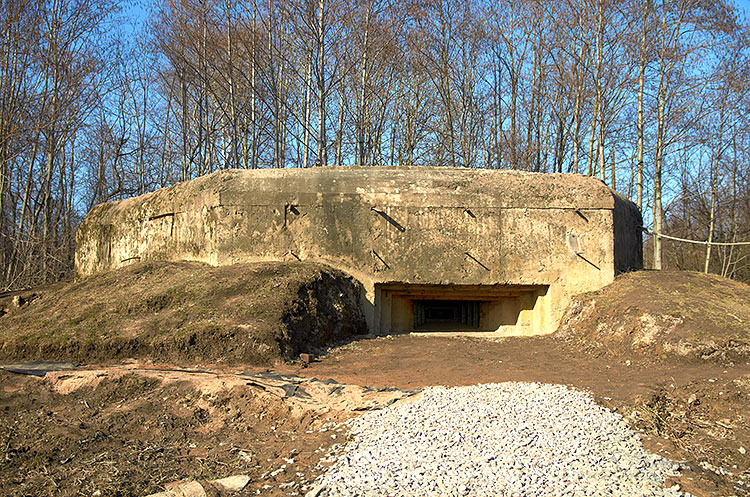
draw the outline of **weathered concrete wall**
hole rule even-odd
[[[643,265],[642,218],[635,204],[617,194],[614,195],[615,205],[613,212],[614,233],[615,269],[616,274],[642,269]]]
[[[611,282],[620,269],[640,267],[640,216],[632,203],[620,198],[597,179],[576,175],[547,174],[442,168],[377,168],[317,168],[302,170],[228,170],[166,188],[147,195],[94,207],[82,224],[77,235],[76,270],[79,277],[145,259],[194,260],[220,265],[251,261],[292,260],[321,262],[354,275],[366,288],[365,310],[372,330],[389,331],[390,323],[381,323],[379,283],[435,285],[536,285],[550,288],[533,304],[539,317],[523,333],[553,332],[570,295],[598,289]]]

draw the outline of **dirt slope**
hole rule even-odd
[[[618,354],[630,351],[657,357],[669,356],[726,361],[735,361],[750,358],[750,286],[718,276],[686,271],[641,271],[621,276],[612,284],[597,292],[584,295],[576,299],[568,309],[557,334],[587,349],[602,351],[609,354]]]
[[[352,279],[342,273],[323,266],[296,263],[252,264],[218,267],[195,263],[152,262],[134,265],[123,269],[32,292],[22,292],[0,298],[0,360],[63,360],[88,363],[128,357],[177,362],[268,364],[278,360],[295,358],[299,354],[364,331],[366,327],[359,305],[359,289]]]
[[[264,484],[272,482],[277,490],[279,484],[292,480],[311,479],[315,476],[318,453],[334,443],[328,427],[344,414],[303,411],[234,377],[223,375],[193,375],[173,371],[164,375],[176,376],[178,380],[135,374],[100,374],[99,382],[88,382],[72,392],[58,392],[59,383],[0,371],[0,411],[9,422],[0,423],[0,497],[47,496],[104,496],[141,497],[163,490],[166,483],[186,479],[213,479],[242,474],[250,475],[252,483],[243,495],[252,495]],[[272,470],[278,470],[272,478],[267,474]]]

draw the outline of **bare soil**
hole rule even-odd
[[[676,356],[724,362],[740,361],[750,359],[750,285],[718,276],[688,271],[639,271],[621,276],[612,284],[598,291],[578,297],[569,308],[558,334],[571,340],[579,346],[613,355],[633,352],[658,357]]]
[[[217,393],[202,393],[193,374],[185,373],[184,381],[166,384],[134,375],[104,380],[97,386],[87,386],[68,394],[56,392],[46,381],[0,371],[0,495],[90,495],[98,489],[105,495],[145,495],[162,489],[169,482],[186,478],[212,479],[237,474],[249,474],[253,480],[246,494],[260,490],[263,495],[287,495],[278,485],[298,480],[297,471],[308,481],[322,471],[316,465],[326,448],[342,439],[345,434],[316,431],[329,422],[343,420],[356,412],[332,411],[325,413],[295,409],[286,401],[270,398],[250,386],[228,386]],[[591,392],[600,403],[618,411],[643,434],[648,449],[689,464],[678,484],[695,495],[748,495],[747,488],[737,482],[750,480],[750,421],[747,417],[750,393],[750,364],[723,365],[703,362],[661,361],[632,356],[617,358],[586,353],[556,338],[509,338],[498,341],[410,335],[362,339],[332,350],[309,365],[300,363],[277,366],[274,371],[361,385],[414,389],[429,385],[465,385],[485,382],[532,381],[566,384]],[[274,477],[268,474],[282,466],[288,458],[296,461]],[[240,452],[253,458],[249,462]]]
[[[489,339],[404,335],[384,337],[365,336],[329,349],[310,364],[300,361],[275,363],[271,371],[308,378],[331,379],[346,384],[414,390],[429,385],[467,385],[486,382],[529,381],[564,384],[591,392],[600,403],[621,413],[642,436],[649,450],[686,463],[689,468],[675,482],[695,496],[750,496],[750,362],[737,344],[748,343],[749,329],[729,322],[745,322],[746,286],[734,286],[725,280],[693,274],[673,276],[648,272],[624,276],[602,292],[581,298],[588,310],[574,314],[578,327],[569,326],[555,337]],[[74,372],[59,372],[42,379],[0,371],[0,496],[51,495],[95,495],[142,496],[163,490],[166,483],[187,478],[206,480],[247,473],[252,481],[241,495],[292,495],[324,469],[319,463],[328,447],[347,438],[338,423],[360,411],[333,403],[325,409],[309,408],[272,395],[238,376],[239,371],[263,369],[230,362],[227,354],[210,355],[209,348],[188,348],[176,357],[184,364],[193,354],[219,358],[192,360],[191,371],[178,370],[170,363],[141,363],[131,371],[118,360],[84,368],[90,379],[78,385]],[[267,280],[289,285],[292,301],[300,297],[293,272]],[[67,319],[60,309],[67,302],[59,291],[59,305],[51,294],[43,306],[60,319]],[[237,296],[208,297],[210,305],[222,309],[222,300]],[[127,309],[127,298],[101,305]],[[680,348],[680,344],[709,344],[715,351],[693,347]],[[671,317],[681,322],[664,325],[657,316]],[[228,336],[220,345],[229,348],[237,338]],[[268,289],[254,295],[262,305]],[[296,315],[305,320],[305,306],[299,306]],[[208,314],[205,323],[217,318],[220,314]],[[214,276],[202,272],[196,281]],[[12,341],[4,328],[0,336]],[[172,322],[162,314],[164,326]],[[155,349],[141,349],[147,355]]]
[[[304,410],[230,376],[182,372],[170,381],[136,372],[121,374],[97,373],[98,379],[70,392],[58,389],[61,383],[0,371],[0,496],[142,496],[162,491],[167,483],[186,479],[209,480],[244,474],[252,478],[243,495],[284,495],[278,485],[312,479],[320,470],[316,466],[320,457],[335,440],[331,436],[338,421],[346,418],[346,414]]]

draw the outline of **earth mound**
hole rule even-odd
[[[591,350],[595,350],[614,355],[633,352],[659,357],[671,356],[705,360],[734,361],[750,358],[750,285],[717,276],[685,271],[640,271],[619,276],[614,283],[598,291],[578,296],[569,307],[557,332],[558,336]]]
[[[321,265],[294,263],[264,263],[214,267],[199,263],[147,262],[92,276],[76,282],[60,284],[38,290],[0,295],[0,360],[59,360],[90,363],[122,358],[141,358],[179,363],[198,361],[229,364],[270,364],[279,360],[289,360],[355,334],[367,332],[361,308],[358,282],[341,272]]]

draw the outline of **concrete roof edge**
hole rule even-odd
[[[371,194],[387,194],[391,192],[403,194],[450,194],[486,195],[500,199],[506,197],[513,207],[524,206],[520,198],[528,194],[529,207],[538,207],[544,201],[552,208],[614,209],[616,197],[626,203],[633,204],[610,188],[598,178],[578,174],[558,173],[540,173],[511,170],[499,170],[422,166],[329,166],[303,169],[282,169],[266,168],[250,170],[240,169],[228,169],[219,171],[135,197],[97,205],[89,212],[95,216],[112,214],[162,198],[166,200],[171,196],[176,201],[183,201],[192,194],[209,190],[215,192],[233,190],[239,193],[248,189],[248,182],[284,180],[284,186],[289,188],[289,193],[361,193],[366,190]],[[381,188],[364,180],[388,180]],[[399,173],[414,173],[414,179]],[[284,188],[278,189],[273,190],[283,193]]]

